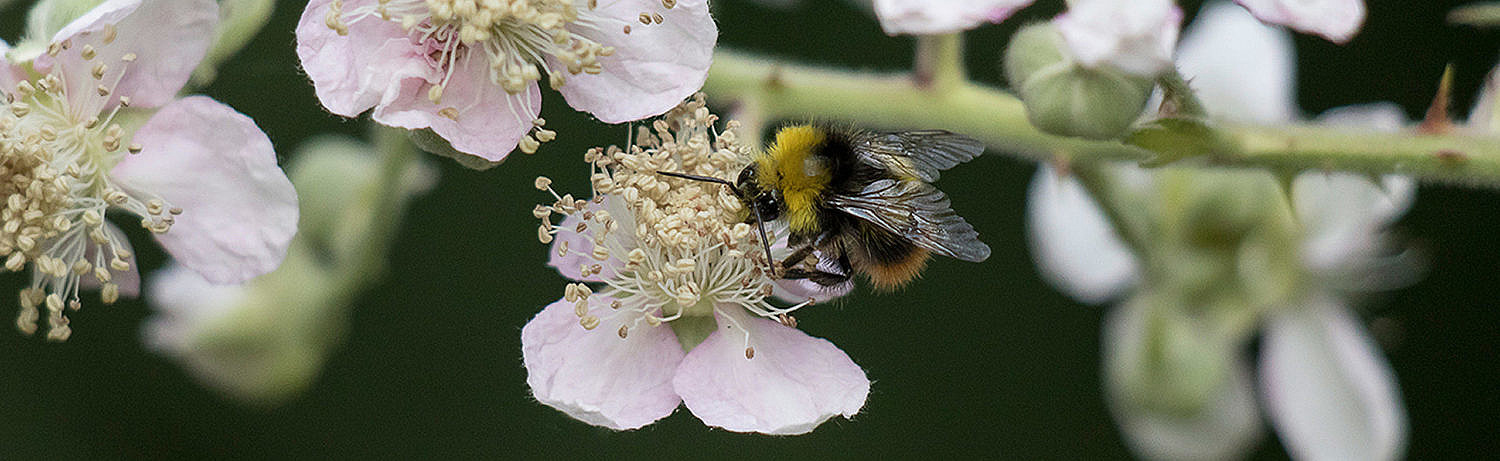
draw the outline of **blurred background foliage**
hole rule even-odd
[[[866,409],[850,422],[837,418],[808,436],[781,438],[736,434],[706,428],[684,410],[640,431],[618,433],[585,425],[531,400],[518,350],[520,327],[544,305],[562,296],[563,279],[544,265],[546,247],[536,242],[531,207],[546,197],[531,186],[536,174],[553,177],[559,191],[587,192],[584,149],[626,140],[626,128],[593,122],[550,93],[542,114],[561,135],[534,155],[516,154],[496,169],[477,173],[440,160],[441,180],[431,193],[415,201],[398,236],[387,278],[359,299],[343,344],[307,393],[277,408],[244,407],[200,386],[175,364],[142,348],[139,327],[150,309],[137,299],[108,306],[93,304],[73,316],[74,336],[58,345],[0,328],[0,459],[481,458],[554,456],[615,458],[762,457],[865,458],[931,456],[1094,459],[1127,457],[1100,393],[1099,330],[1103,308],[1075,304],[1037,278],[1022,230],[1026,185],[1036,165],[992,154],[946,173],[940,185],[996,252],[983,265],[936,259],[920,281],[897,293],[876,295],[862,288],[845,300],[798,312],[801,329],[834,342],[867,371],[874,384]],[[1362,309],[1395,368],[1412,423],[1408,455],[1414,459],[1467,458],[1493,449],[1493,423],[1500,414],[1500,293],[1500,193],[1425,186],[1398,230],[1426,253],[1432,269],[1422,283],[1365,302]],[[1345,47],[1298,34],[1300,106],[1310,115],[1345,104],[1392,99],[1417,119],[1430,101],[1445,63],[1456,65],[1456,107],[1466,111],[1497,56],[1500,32],[1446,25],[1443,16],[1461,1],[1368,0],[1370,15],[1362,33]],[[912,39],[887,37],[865,13],[838,0],[808,0],[781,10],[746,1],[714,0],[723,46],[850,68],[897,71],[910,66]],[[366,120],[346,120],[322,112],[296,62],[292,31],[305,3],[283,0],[264,31],[222,66],[206,93],[255,118],[283,156],[318,133],[365,134]],[[1034,5],[1007,23],[967,33],[969,73],[980,81],[1003,86],[998,57],[1019,23],[1051,17],[1063,8],[1059,0]],[[19,33],[25,4],[3,7],[0,35],[13,42]],[[152,244],[137,244],[144,267],[159,267],[164,257]],[[1254,457],[1286,457],[1270,437]],[[6,274],[0,293],[14,293],[23,277]],[[6,294],[0,315],[8,319],[15,305]],[[1198,2],[1182,2],[1190,22]]]

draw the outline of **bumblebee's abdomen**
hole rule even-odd
[[[844,247],[854,268],[866,275],[877,290],[888,291],[899,287],[913,279],[923,270],[930,256],[930,252],[893,233],[864,222],[853,222],[849,234],[845,237]]]

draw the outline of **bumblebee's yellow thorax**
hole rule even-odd
[[[817,152],[827,142],[827,134],[825,130],[809,125],[793,125],[781,129],[765,155],[757,158],[757,182],[781,192],[786,209],[784,214],[793,232],[817,232],[817,214],[816,209],[820,195],[826,190],[831,179],[828,160]]]

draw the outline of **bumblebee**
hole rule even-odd
[[[983,144],[971,138],[941,130],[874,132],[823,124],[804,124],[781,127],[769,149],[753,158],[733,183],[722,179],[665,172],[659,173],[680,178],[717,182],[728,186],[749,212],[744,222],[759,225],[769,261],[770,251],[763,224],[783,219],[790,230],[787,245],[795,251],[779,263],[783,279],[806,279],[828,288],[848,282],[855,271],[864,275],[878,290],[891,290],[917,277],[933,253],[972,262],[985,261],[991,249],[979,240],[975,229],[951,209],[949,199],[931,183],[939,179],[939,172],[976,157],[983,151]],[[804,264],[815,251],[821,264]]]

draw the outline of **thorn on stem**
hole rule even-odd
[[[1423,120],[1417,129],[1418,133],[1425,134],[1445,134],[1451,132],[1454,127],[1449,111],[1451,100],[1451,89],[1454,77],[1453,65],[1449,64],[1445,69],[1440,81],[1439,86],[1430,105],[1427,110]]]

